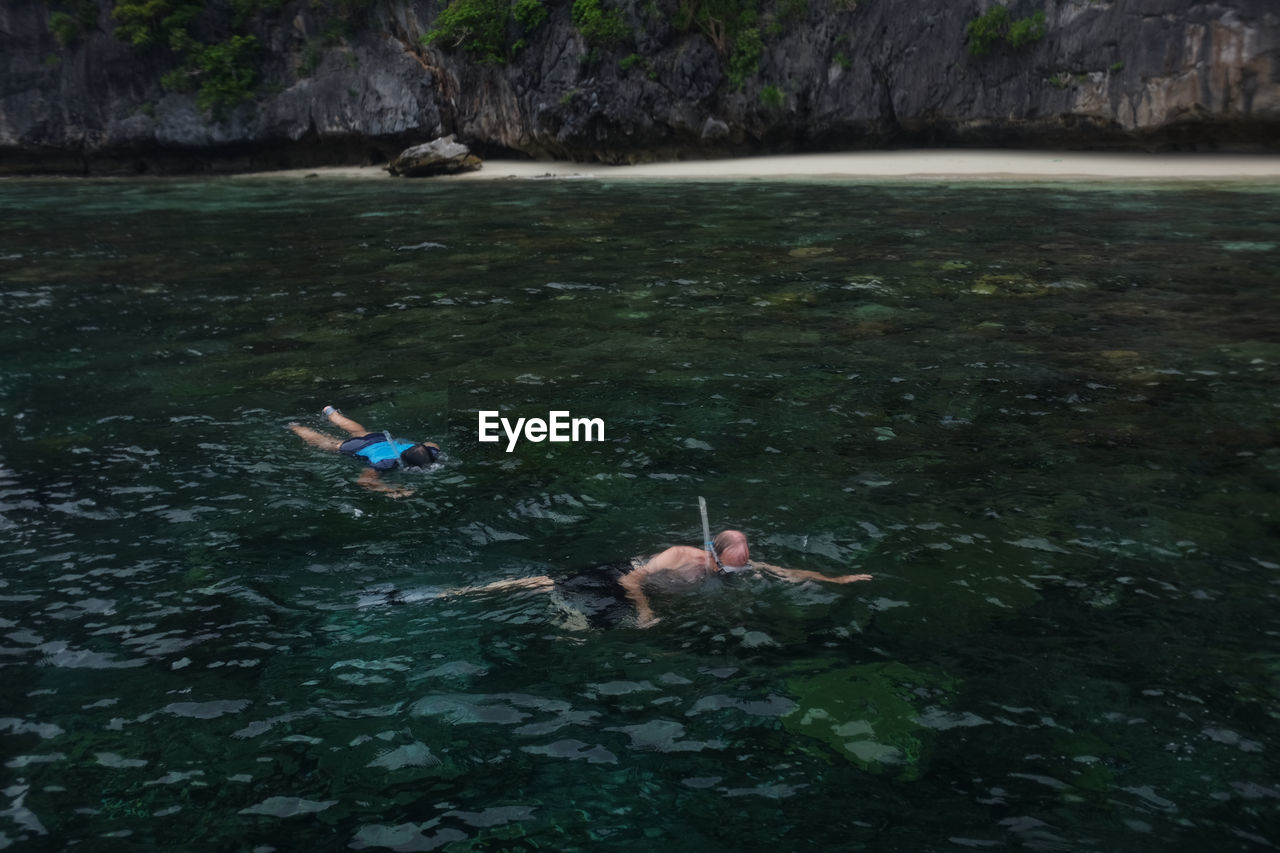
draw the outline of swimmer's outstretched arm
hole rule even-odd
[[[751,566],[763,569],[785,580],[796,583],[808,580],[830,583],[844,584],[871,580],[872,576],[868,574],[857,574],[837,576],[827,576],[813,571],[789,569],[757,561],[751,560]]]
[[[388,485],[382,481],[378,471],[371,468],[367,468],[362,471],[356,482],[365,489],[386,495],[393,498],[401,498],[410,496],[414,493],[412,489],[399,488]]]

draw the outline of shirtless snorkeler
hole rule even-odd
[[[873,579],[869,574],[826,576],[814,571],[790,569],[750,560],[747,537],[740,531],[728,530],[719,534],[712,543],[714,551],[687,546],[673,546],[643,562],[637,559],[630,570],[609,566],[603,566],[565,581],[557,581],[546,575],[501,581],[484,585],[433,591],[427,597],[434,598],[498,591],[521,590],[551,593],[562,587],[567,591],[590,592],[598,599],[610,589],[621,588],[626,600],[635,606],[637,627],[647,628],[659,622],[644,590],[646,583],[661,580],[693,585],[719,574],[735,574],[752,569],[759,569],[793,583],[811,580],[829,583],[845,584]],[[407,603],[407,599],[392,591],[383,603]]]
[[[647,628],[660,621],[654,614],[643,588],[645,583],[665,573],[687,583],[696,583],[718,574],[734,574],[751,569],[759,569],[793,583],[809,580],[842,584],[872,580],[870,574],[854,574],[831,577],[813,571],[789,569],[750,559],[747,535],[735,530],[727,530],[719,534],[713,541],[714,551],[687,546],[675,546],[667,549],[625,575],[618,581],[636,608],[636,615],[638,627]]]

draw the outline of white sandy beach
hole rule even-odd
[[[629,166],[614,166],[556,161],[488,160],[480,171],[431,180],[465,181],[524,178],[745,180],[820,178],[861,179],[1094,181],[1103,180],[1203,181],[1254,180],[1269,182],[1280,180],[1280,155],[1165,154],[975,150],[923,150],[774,156],[654,163]],[[262,175],[372,178],[388,176],[383,168],[371,166],[290,170]]]

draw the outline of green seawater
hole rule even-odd
[[[780,182],[427,182],[234,180],[0,182],[0,850],[874,850],[1266,850],[1280,843],[1280,654],[1275,617],[1280,579],[1280,187]],[[697,496],[706,496],[713,529],[743,529],[758,560],[824,574],[872,573],[872,582],[832,586],[749,573],[652,593],[660,622],[651,628],[563,582],[673,545],[701,542]],[[415,493],[399,501],[359,488],[357,462],[306,446],[285,428],[292,422],[338,435],[318,414],[330,402],[368,427],[445,448],[437,467],[384,478]],[[553,409],[604,421],[604,441],[480,443],[477,412],[545,419]],[[440,590],[546,575],[562,586],[438,596]]]

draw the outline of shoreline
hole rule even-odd
[[[559,161],[487,160],[479,171],[428,178],[397,179],[454,182],[523,179],[627,180],[631,179],[728,180],[821,179],[851,180],[992,181],[1205,181],[1259,180],[1280,183],[1280,155],[1165,154],[978,150],[947,151],[905,151],[761,156],[729,159],[662,162],[620,166]],[[336,166],[246,173],[235,177],[391,179],[382,166]]]

